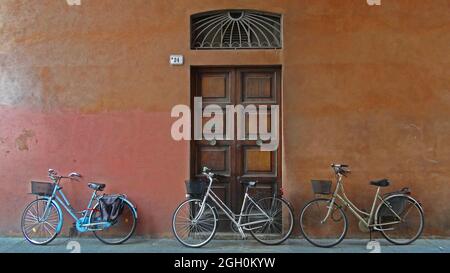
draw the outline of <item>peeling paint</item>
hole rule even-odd
[[[431,158],[427,155],[434,153],[434,148],[430,147],[426,147],[427,143],[424,136],[423,128],[415,124],[409,124],[404,126],[404,128],[409,129],[413,129],[414,132],[409,135],[412,136],[415,141],[415,145],[414,149],[415,149],[419,152],[422,159],[427,162],[434,164],[438,164],[439,162],[440,161]]]
[[[28,130],[24,129],[22,133],[15,139],[15,143],[18,150],[21,151],[28,151],[29,149],[29,145],[28,141],[35,136],[34,132],[32,130]]]

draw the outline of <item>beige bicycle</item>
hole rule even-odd
[[[320,247],[331,247],[337,245],[344,239],[348,229],[348,221],[344,209],[348,208],[350,212],[358,218],[360,229],[370,232],[375,231],[380,231],[385,238],[392,243],[399,245],[406,245],[415,241],[422,233],[424,226],[424,216],[423,209],[420,203],[410,196],[410,191],[406,188],[399,191],[385,194],[380,194],[380,188],[389,186],[390,182],[386,179],[375,181],[369,183],[377,188],[370,212],[362,210],[355,206],[347,197],[344,190],[344,179],[350,172],[348,165],[338,164],[332,164],[331,166],[335,172],[337,183],[334,193],[331,190],[332,181],[316,180],[312,181],[314,193],[331,196],[327,198],[316,198],[305,205],[300,215],[300,221],[301,231],[305,238],[314,245]]]

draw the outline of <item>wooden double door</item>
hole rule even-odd
[[[270,196],[281,188],[281,124],[279,127],[278,137],[279,141],[277,150],[271,151],[260,151],[261,140],[249,140],[249,116],[246,117],[246,140],[237,140],[236,115],[234,115],[235,127],[233,140],[191,140],[191,178],[200,178],[202,166],[206,166],[215,172],[226,176],[227,178],[213,185],[213,190],[235,213],[239,213],[245,189],[241,182],[258,180],[257,186],[249,191],[252,195],[262,196]],[[279,105],[279,125],[281,122],[281,67],[200,67],[192,69],[191,97],[202,97],[202,108],[212,104],[219,105],[225,113],[226,105],[241,105],[245,107],[252,104],[258,107],[262,105],[275,105]],[[271,130],[271,116],[267,120],[269,130]],[[203,118],[203,124],[207,122],[208,118]]]

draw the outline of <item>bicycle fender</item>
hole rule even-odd
[[[56,233],[59,234],[61,232],[63,225],[63,213],[61,208],[58,203],[53,200],[50,201],[56,206],[56,207],[59,213],[59,223],[56,229]],[[50,197],[42,197],[42,199],[49,200],[50,200]]]
[[[137,208],[133,203],[126,198],[124,197],[120,198],[124,201],[122,202],[125,202],[132,208],[134,216],[137,218],[135,219],[138,219]]]

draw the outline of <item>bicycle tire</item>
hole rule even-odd
[[[93,231],[94,236],[103,243],[109,245],[118,245],[122,244],[128,240],[134,233],[136,229],[137,223],[137,217],[135,214],[134,208],[127,202],[124,201],[122,205],[127,206],[131,213],[133,221],[132,227],[130,231],[124,238],[120,239],[117,241],[109,241],[101,236],[99,231]],[[90,213],[90,218],[89,222],[92,223],[92,218],[95,214],[96,211],[100,211],[96,209],[99,205],[99,203],[97,203],[93,208],[91,215]],[[123,212],[118,218],[119,219],[123,216]],[[114,225],[108,228],[109,229],[110,229],[115,226]]]
[[[193,248],[198,248],[203,246],[210,242],[215,235],[217,228],[217,224],[218,218],[216,210],[208,203],[205,204],[205,210],[207,209],[210,210],[206,213],[212,213],[213,219],[213,229],[210,234],[206,239],[199,243],[195,244],[191,244],[181,238],[176,229],[177,224],[176,222],[178,214],[183,207],[187,204],[196,202],[198,203],[193,205],[197,206],[202,203],[203,200],[197,199],[189,199],[182,202],[176,209],[173,214],[172,219],[172,230],[176,238],[179,242],[185,246]],[[188,231],[190,237],[191,232],[190,227]],[[192,219],[191,211],[188,216]],[[192,210],[192,207],[189,207],[189,210]],[[203,215],[205,212],[203,210]],[[184,217],[185,218],[189,220],[188,218]]]
[[[416,208],[419,213],[420,217],[420,226],[418,230],[414,236],[410,239],[406,241],[402,242],[396,240],[391,238],[387,233],[387,230],[383,230],[383,226],[380,225],[379,228],[381,229],[380,231],[385,239],[390,242],[396,245],[407,245],[412,243],[420,237],[423,231],[425,223],[423,210],[420,204],[413,198],[409,196],[405,195],[392,195],[383,200],[386,202],[390,202],[388,201],[395,198],[403,198],[409,201]],[[380,221],[381,215],[379,215],[380,211],[383,207],[387,207],[386,206],[382,201],[378,207],[376,211],[375,218],[377,222],[377,224],[383,224]],[[398,224],[393,224],[393,226],[397,225]]]
[[[265,197],[267,198],[262,198],[257,201],[257,203],[262,209],[262,203],[267,202],[265,201],[271,199],[275,200],[271,202],[271,206],[270,210],[264,212],[273,217],[277,215],[272,215],[277,212],[273,210],[274,201],[280,201],[281,205],[285,205],[285,209],[288,211],[289,221],[288,226],[289,224],[288,230],[284,236],[278,240],[271,241],[263,239],[257,236],[260,235],[256,231],[256,229],[250,229],[250,232],[253,238],[259,242],[266,245],[278,245],[282,243],[287,240],[290,236],[293,230],[294,224],[294,213],[290,204],[285,200],[281,198],[275,197]],[[257,207],[252,203],[247,207],[247,214],[250,214],[253,207]],[[248,218],[251,216],[247,216],[247,223],[252,221]],[[280,210],[281,214],[284,211],[282,207]],[[282,226],[280,230],[282,232]],[[268,224],[272,225],[272,223]],[[266,225],[267,223],[263,224]],[[280,216],[283,217],[283,215]]]
[[[348,229],[348,220],[346,215],[343,209],[335,203],[333,205],[338,209],[341,214],[344,221],[344,227],[343,231],[339,237],[336,241],[330,244],[321,244],[309,237],[305,231],[304,228],[303,218],[307,209],[314,203],[323,201],[324,202],[331,202],[331,199],[323,198],[318,198],[310,201],[304,206],[300,214],[299,221],[301,233],[308,242],[315,246],[325,248],[329,248],[334,246],[340,243],[345,237],[347,233]]]
[[[44,198],[39,198],[29,203],[24,210],[22,214],[21,221],[21,229],[22,233],[26,240],[32,244],[37,245],[46,245],[53,241],[58,235],[60,233],[57,233],[55,228],[55,234],[54,234],[46,240],[41,242],[36,241],[29,237],[25,230],[25,223],[27,215],[28,210],[36,203],[43,201],[48,202],[48,199]],[[63,224],[59,222],[64,221],[62,220],[62,216],[56,204],[52,200],[51,205],[55,210],[57,214],[58,218],[58,225]]]

